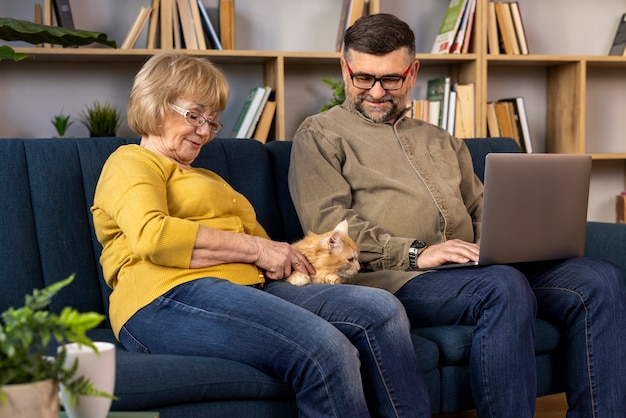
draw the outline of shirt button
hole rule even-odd
[[[232,201],[233,204],[237,204],[235,203],[237,202],[235,198],[233,198]]]

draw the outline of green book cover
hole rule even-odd
[[[457,31],[459,27],[467,1],[468,0],[450,0],[447,10],[434,43],[431,53],[438,54],[442,54],[449,53],[456,36]]]
[[[438,126],[439,126],[445,129],[447,125],[448,102],[450,90],[450,77],[444,76],[438,78],[427,80],[427,92],[426,99],[430,101],[440,101],[440,108],[438,122]]]

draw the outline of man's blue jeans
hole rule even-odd
[[[623,277],[617,267],[605,261],[587,258],[577,258],[563,261],[521,264],[514,267],[497,265],[473,268],[442,270],[421,275],[410,281],[395,294],[402,302],[413,325],[423,327],[450,324],[464,324],[475,325],[470,356],[470,376],[474,401],[480,417],[520,418],[533,417],[536,397],[536,369],[534,353],[534,320],[536,316],[556,324],[564,330],[563,345],[565,350],[566,390],[569,407],[567,418],[625,418],[626,414],[626,294]]]
[[[394,296],[382,290],[350,285],[319,285],[293,286],[285,282],[269,282],[262,290],[234,284],[222,279],[204,278],[177,286],[135,314],[120,331],[120,341],[128,350],[155,353],[212,356],[243,362],[290,383],[294,388],[301,417],[361,418],[370,416],[389,417],[430,417],[430,406],[427,389],[421,375],[409,334],[409,323],[404,308]]]

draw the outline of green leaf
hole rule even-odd
[[[7,46],[0,46],[0,61],[9,59],[15,61],[20,61],[24,59],[29,57],[31,55],[24,53],[18,53],[14,51],[11,47]]]
[[[0,39],[8,41],[22,41],[34,44],[47,43],[61,45],[67,47],[88,45],[92,43],[97,43],[116,48],[116,44],[114,40],[109,40],[106,34],[100,32],[96,32],[38,24],[22,20],[1,17],[0,20]]]

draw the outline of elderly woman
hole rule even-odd
[[[103,247],[101,261],[107,283],[113,290],[110,300],[110,318],[115,334],[129,351],[219,357],[246,363],[288,382],[294,389],[301,417],[430,417],[429,401],[409,336],[409,324],[401,304],[387,291],[348,285],[325,285],[293,286],[281,280],[295,269],[303,273],[315,272],[308,260],[286,243],[271,241],[257,219],[250,203],[215,173],[191,166],[202,147],[220,132],[219,116],[226,106],[229,88],[224,75],[207,60],[183,54],[163,53],[150,58],[137,75],[128,102],[128,123],[141,138],[140,144],[120,147],[107,159],[99,180],[92,209],[97,236]]]

